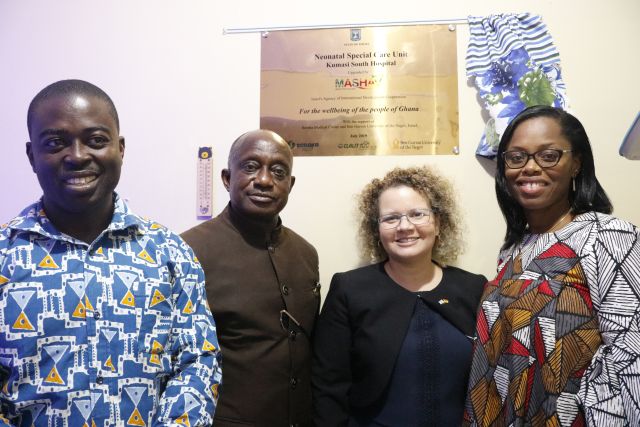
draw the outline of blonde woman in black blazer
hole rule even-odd
[[[334,276],[315,331],[313,371],[314,424],[319,427],[348,426],[452,426],[461,424],[472,348],[476,309],[486,278],[446,265],[456,258],[461,248],[461,229],[452,188],[446,180],[427,167],[391,170],[383,179],[374,179],[360,194],[360,230],[364,251],[377,263]]]

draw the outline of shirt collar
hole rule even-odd
[[[59,232],[55,226],[49,220],[43,208],[42,197],[38,201],[27,207],[15,218],[8,223],[7,227],[17,232],[29,232],[39,234],[54,239],[75,241],[76,240]],[[133,214],[126,203],[118,194],[114,192],[114,211],[112,219],[110,223],[105,231],[124,230],[131,227],[136,227],[139,233],[145,229],[142,226],[142,221],[137,215]]]
[[[223,213],[223,214],[235,229],[252,245],[263,248],[270,245],[277,246],[282,232],[282,222],[280,217],[278,217],[276,226],[272,228],[258,223],[246,221],[241,215],[232,208],[231,204],[228,204]]]

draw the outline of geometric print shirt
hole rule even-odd
[[[212,426],[221,374],[220,355],[215,326],[205,295],[204,274],[192,251],[180,237],[159,224],[133,214],[115,193],[115,208],[111,223],[90,245],[59,232],[47,218],[40,201],[28,207],[17,217],[0,227],[0,426],[95,427],[118,426]]]
[[[632,224],[609,215],[593,212],[576,215],[572,222],[556,232],[541,234],[525,234],[522,242],[500,253],[497,278],[486,285],[478,311],[477,334],[469,382],[464,424],[485,426],[494,425],[541,425],[640,426],[640,231]]]

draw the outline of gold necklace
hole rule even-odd
[[[526,238],[522,240],[518,246],[519,252],[522,252],[524,249],[524,247],[537,240],[538,236],[542,234],[548,233],[550,232],[571,214],[571,207],[563,216],[550,227],[545,231],[541,233],[535,233],[531,232],[529,227],[527,224],[527,229],[529,230],[529,234]]]
[[[543,234],[548,233],[552,231],[553,231],[555,227],[562,223],[571,213],[572,212],[571,207],[559,220],[555,222],[552,226],[542,233],[539,234]]]
[[[551,232],[551,231],[565,220],[572,212],[571,207],[563,216],[550,227],[548,228],[544,231],[539,233],[535,233],[531,231],[531,227],[527,223],[525,230],[525,232],[529,232],[531,234],[538,234],[538,235],[547,233]]]

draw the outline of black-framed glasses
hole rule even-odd
[[[428,224],[431,220],[434,211],[429,209],[415,209],[403,214],[395,213],[381,216],[377,220],[381,228],[388,229],[392,229],[398,227],[403,217],[404,217],[410,222],[415,225],[421,225]]]
[[[298,333],[302,333],[304,335],[308,338],[310,337],[306,330],[294,316],[285,309],[281,309],[280,312],[280,324],[283,330],[288,331],[289,335],[295,337]]]
[[[533,157],[535,162],[542,168],[549,168],[557,165],[564,153],[573,151],[569,149],[565,150],[557,149],[544,149],[531,154],[521,150],[506,151],[502,153],[503,158],[507,167],[513,169],[518,169],[523,167],[528,163],[529,159]]]

